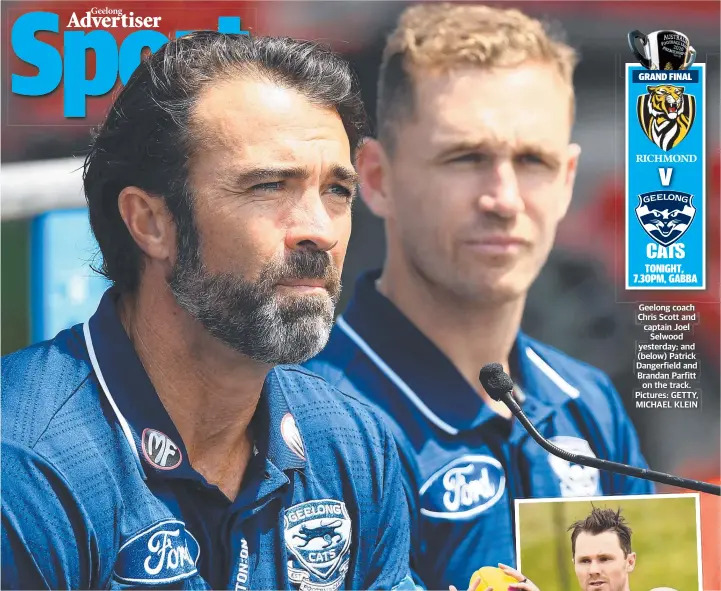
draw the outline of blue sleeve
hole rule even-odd
[[[645,469],[649,468],[647,462],[642,453],[637,433],[625,409],[618,393],[607,376],[605,387],[608,394],[614,418],[615,432],[615,441],[616,457],[609,458],[614,461]],[[626,494],[630,495],[651,494],[655,492],[655,484],[651,481],[619,474],[614,474],[611,494]]]
[[[384,471],[380,496],[383,501],[379,513],[379,532],[372,558],[368,578],[362,589],[377,589],[396,590],[415,589],[409,566],[410,541],[408,511],[401,475],[400,463],[395,443],[385,427],[384,430],[385,435],[384,456]]]
[[[1,585],[3,589],[87,589],[91,587],[90,575],[94,544],[87,516],[80,506],[66,481],[48,461],[29,449],[3,442],[2,447],[2,570]]]

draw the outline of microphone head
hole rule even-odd
[[[503,366],[499,363],[490,363],[483,366],[480,372],[479,379],[485,390],[492,399],[499,402],[505,394],[512,391],[514,387],[513,381],[508,374],[504,371]]]

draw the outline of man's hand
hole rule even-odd
[[[514,589],[526,591],[540,591],[539,588],[519,571],[506,565],[499,563],[498,566],[504,573],[517,580],[518,582],[511,585],[508,589]]]

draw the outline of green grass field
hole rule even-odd
[[[637,566],[630,578],[631,591],[648,591],[656,587],[670,587],[679,591],[699,591],[696,528],[696,501],[695,497],[669,498],[660,495],[650,499],[621,499],[592,501],[594,506],[616,510],[620,507],[632,531],[632,548],[637,554]],[[575,521],[586,517],[593,507],[589,500],[548,503],[520,503],[519,518],[522,572],[543,591],[573,591],[579,588],[575,575],[571,557],[570,533],[566,529]]]

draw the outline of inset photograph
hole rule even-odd
[[[578,499],[537,499],[517,500],[515,505],[517,558],[519,570],[542,591],[702,591],[702,579],[699,494],[683,494],[679,495],[609,496]]]

